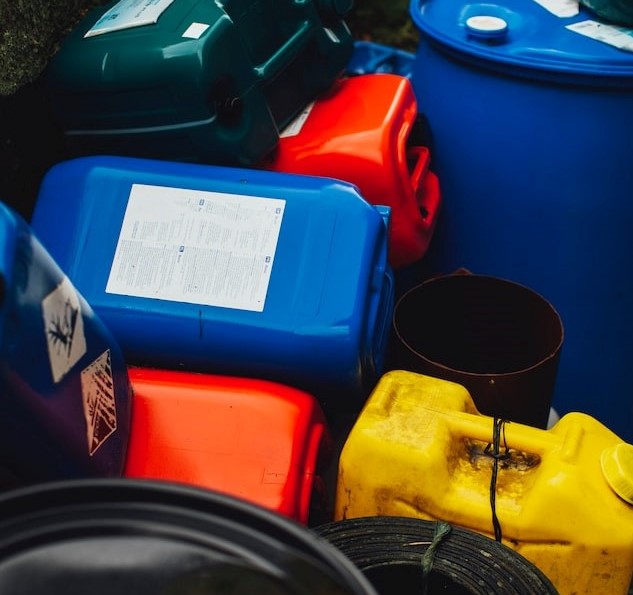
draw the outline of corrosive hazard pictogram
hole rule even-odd
[[[42,311],[50,364],[54,382],[58,383],[86,352],[86,345],[83,320],[79,300],[75,289],[66,276],[63,281],[42,300]]]
[[[81,372],[81,382],[84,413],[87,425],[87,437],[90,457],[92,456],[105,441],[117,428],[116,406],[113,382],[110,350],[107,350]]]

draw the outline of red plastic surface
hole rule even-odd
[[[273,171],[330,177],[354,183],[369,203],[392,207],[389,262],[395,268],[404,266],[419,259],[425,254],[433,234],[441,202],[439,180],[429,169],[430,156],[428,147],[413,144],[412,133],[418,114],[417,104],[411,83],[406,77],[390,74],[375,73],[339,79],[330,92],[315,101],[302,125],[297,122],[283,131],[275,154],[260,166]]]
[[[308,520],[313,494],[323,482],[317,473],[331,453],[331,438],[322,412],[316,400],[308,393],[270,381],[185,372],[130,367],[129,374],[134,393],[132,424],[124,476],[130,478],[146,478],[185,483],[225,493],[264,507],[306,524]]]

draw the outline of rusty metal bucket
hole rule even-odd
[[[480,413],[543,428],[547,426],[564,334],[562,322],[556,310],[546,299],[525,286],[504,279],[467,273],[434,278],[412,288],[402,295],[394,309],[392,342],[389,358],[389,368],[409,370],[456,382],[468,388]]]

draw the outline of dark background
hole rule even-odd
[[[417,30],[409,15],[409,0],[357,0],[346,21],[356,39],[371,41],[400,48],[413,53],[417,47],[418,35]]]

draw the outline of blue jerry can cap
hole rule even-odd
[[[608,33],[626,41],[626,32],[610,30],[608,23],[592,24],[587,22],[597,22],[600,18],[581,5],[574,16],[557,16],[534,0],[504,0],[492,3],[486,2],[463,3],[457,0],[410,0],[410,14],[421,35],[440,45],[442,50],[461,59],[483,61],[489,66],[506,69],[511,73],[517,73],[517,69],[563,74],[588,75],[604,79],[616,77],[620,85],[633,86],[633,51],[626,51],[567,27],[571,26],[586,31],[592,29],[604,37]],[[629,49],[633,50],[633,35]]]

